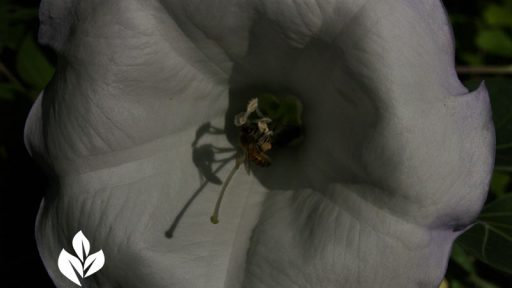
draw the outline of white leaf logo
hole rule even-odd
[[[82,231],[79,231],[74,237],[72,241],[72,245],[74,249],[76,254],[80,259],[80,261],[84,262],[84,255],[87,256],[89,252],[90,248],[90,244],[87,238],[83,235]]]
[[[87,271],[84,277],[87,277],[93,274],[102,268],[105,262],[104,254],[103,254],[102,250],[98,251],[98,252],[91,255],[85,260],[84,267],[84,273],[86,269]]]
[[[72,245],[75,252],[78,257],[73,256],[64,249],[62,249],[58,259],[58,267],[62,274],[79,286],[81,286],[81,284],[77,274],[82,278],[87,277],[95,273],[102,268],[105,262],[104,252],[101,250],[89,256],[90,247],[90,243],[83,233],[80,230],[74,237],[72,241]]]
[[[81,285],[75,271],[78,272],[81,277],[83,277],[83,271],[81,263],[78,258],[73,256],[67,252],[63,249],[60,254],[58,261],[58,266],[61,273],[76,284],[80,286]]]

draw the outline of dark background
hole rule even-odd
[[[50,50],[37,44],[37,30],[38,26],[37,9],[40,1],[20,1],[0,0],[0,222],[0,287],[54,287],[45,271],[38,254],[34,238],[34,226],[36,214],[47,182],[44,173],[31,159],[25,149],[23,141],[23,133],[24,123],[32,103],[51,77],[56,56]],[[446,0],[445,3],[455,30],[457,50],[457,62],[462,80],[467,81],[498,78],[508,82],[512,70],[508,67],[512,62],[512,0]],[[480,287],[484,288],[509,287],[506,283],[512,283],[512,276],[491,267],[459,249],[455,258],[450,261],[447,276],[450,287]],[[506,171],[497,171],[493,180],[493,184],[488,202],[510,192],[510,173]]]

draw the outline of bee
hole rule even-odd
[[[246,161],[245,165],[248,172],[248,162],[250,161],[261,167],[268,167],[271,163],[271,158],[265,153],[272,148],[271,139],[272,141],[272,132],[269,130],[262,132],[261,131],[257,124],[250,123],[252,124],[242,126],[240,132],[240,145],[244,151],[246,156]]]

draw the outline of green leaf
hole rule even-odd
[[[494,195],[498,197],[502,197],[505,196],[507,187],[510,182],[510,174],[498,171],[494,171],[491,182],[491,190]]]
[[[493,78],[485,81],[486,86],[489,92],[491,103],[494,123],[496,131],[496,152],[495,169],[501,170],[512,171],[512,84],[510,80],[505,78]],[[473,80],[465,83],[469,90],[473,90],[479,85],[480,81],[473,81]]]
[[[512,195],[508,195],[493,202],[485,207],[477,220],[476,224],[458,238],[455,244],[461,246],[467,252],[482,261],[498,269],[512,274]]]
[[[482,56],[476,53],[466,52],[460,52],[460,57],[463,61],[472,66],[479,66],[484,64],[484,60]]]
[[[452,288],[466,288],[460,281],[456,280],[451,280],[450,283],[449,287]]]
[[[476,274],[471,274],[469,278],[469,281],[473,283],[475,285],[471,285],[471,287],[486,288],[501,288],[485,279],[480,277]]]
[[[11,83],[6,83],[2,82],[1,84],[0,82],[0,101],[10,101],[14,99],[14,94],[16,90],[17,90],[15,85]]]
[[[512,27],[512,11],[506,7],[499,6],[494,4],[488,6],[485,10],[483,15],[486,23],[492,26],[501,27]]]
[[[38,17],[38,9],[36,8],[28,7],[11,6],[11,10],[9,14],[9,18],[14,22],[23,22],[28,21],[32,19],[37,19]]]
[[[460,266],[467,272],[470,273],[474,273],[475,271],[473,264],[474,266],[474,257],[468,255],[463,248],[458,245],[454,244],[452,248],[451,259]]]
[[[53,75],[54,71],[53,66],[48,61],[34,40],[31,34],[28,34],[24,39],[17,54],[16,65],[17,71],[22,80],[28,84],[31,85],[34,90],[39,91],[45,87]]]
[[[471,20],[471,18],[464,14],[460,13],[452,13],[449,15],[449,19],[452,24],[464,24]]]
[[[510,36],[502,30],[498,29],[484,29],[478,31],[476,39],[476,44],[478,48],[492,55],[504,57],[508,57],[512,58],[512,40]]]
[[[23,36],[29,27],[37,23],[38,13],[37,7],[25,7],[20,5],[13,1],[15,3],[8,3],[11,1],[0,1],[0,50],[6,47],[11,49],[16,50]]]

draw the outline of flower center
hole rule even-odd
[[[237,114],[234,119],[235,126],[239,128],[239,145],[242,152],[237,155],[235,165],[224,182],[215,206],[214,211],[210,219],[213,224],[217,224],[220,207],[224,194],[232,178],[243,162],[248,175],[250,173],[250,164],[253,163],[261,167],[268,167],[271,163],[271,158],[266,154],[274,147],[284,147],[297,144],[302,138],[302,105],[298,98],[292,95],[285,95],[279,96],[269,93],[262,93],[248,102],[246,110]]]

